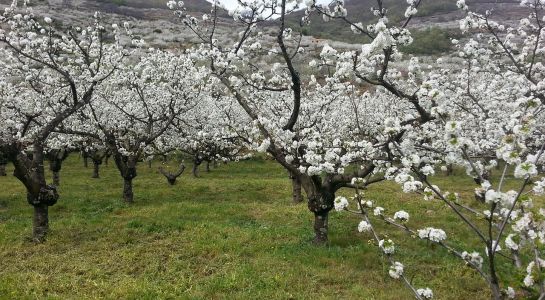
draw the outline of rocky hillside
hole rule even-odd
[[[458,25],[458,20],[462,18],[463,14],[456,6],[456,0],[423,0],[416,16],[411,22],[411,26],[416,42],[407,50],[415,54],[433,54],[448,51],[450,47],[450,39],[455,37],[459,34]],[[334,40],[348,42],[367,42],[366,37],[354,35],[344,21],[334,20],[325,23],[319,15],[312,15],[310,25],[300,28],[300,21],[304,14],[301,10],[289,17],[289,23],[292,28],[300,30],[305,34],[321,39]],[[518,22],[522,16],[528,16],[528,11],[519,6],[520,0],[465,0],[471,9],[481,13],[492,9],[495,19],[512,24]],[[356,22],[370,23],[376,21],[371,12],[371,8],[376,5],[376,1],[366,0],[345,0],[349,20]],[[403,15],[407,6],[406,1],[398,0],[384,0],[386,6],[390,11],[390,22],[400,22],[405,19]]]
[[[142,38],[151,46],[163,48],[172,48],[187,47],[197,42],[195,35],[182,25],[180,21],[166,6],[166,0],[33,0],[31,4],[36,14],[53,17],[56,26],[76,25],[85,26],[92,22],[91,17],[95,11],[102,12],[106,23],[121,23],[127,21],[133,26],[133,33]],[[200,15],[210,12],[210,3],[205,0],[184,0],[189,14]],[[222,13],[218,31],[228,39],[237,32],[233,30],[232,19],[228,18],[226,13]],[[0,9],[4,6],[12,4],[12,0],[0,0]]]
[[[94,11],[100,11],[104,13],[107,22],[114,23],[129,21],[134,27],[133,31],[154,47],[170,48],[187,47],[197,42],[195,35],[187,30],[166,6],[166,0],[33,0],[32,4],[38,14],[48,15],[54,18],[58,27],[70,24],[86,25],[91,22],[90,17]],[[418,14],[411,24],[415,41],[406,51],[410,53],[422,55],[431,55],[449,51],[451,46],[450,40],[459,34],[457,27],[462,14],[457,8],[454,0],[423,0]],[[366,42],[365,37],[354,35],[342,21],[323,22],[320,16],[314,14],[310,25],[301,28],[299,22],[304,13],[300,11],[289,16],[288,21],[290,27],[304,33],[303,45],[310,50],[319,49],[326,43],[334,43],[345,48],[352,48],[350,44]],[[467,0],[468,5],[477,11],[494,10],[495,17],[505,22],[516,22],[528,13],[518,5],[521,0]],[[369,0],[345,0],[349,15],[348,18],[356,22],[370,23],[375,20],[370,11],[375,1]],[[220,21],[218,31],[225,42],[236,39],[238,30],[224,11]],[[401,22],[406,6],[406,0],[384,0],[386,6],[391,10],[390,19],[394,22]],[[210,3],[206,0],[183,0],[190,14],[199,15],[210,12]],[[0,7],[11,4],[12,0],[0,0]],[[275,26],[274,22],[269,26]],[[275,39],[271,36],[271,42]]]

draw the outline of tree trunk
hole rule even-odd
[[[492,294],[491,299],[494,300],[501,300],[503,299],[501,290],[499,285],[497,282],[495,283],[492,282],[490,285],[491,290]]]
[[[32,156],[28,156],[20,151],[16,144],[10,146],[9,151],[9,156],[14,166],[14,176],[25,186],[27,193],[27,202],[34,207],[33,224],[33,228],[32,239],[37,242],[44,242],[48,231],[48,207],[56,204],[59,198],[56,187],[52,185],[47,185],[45,178],[44,163],[44,155],[42,143],[35,143],[33,146]]]
[[[313,243],[319,245],[325,244],[328,240],[328,217],[329,211],[325,211],[318,213],[314,213],[315,220],[314,221],[314,228],[315,236],[313,242]]]
[[[33,236],[32,238],[34,242],[40,243],[44,242],[49,229],[48,210],[48,206],[43,204],[34,206],[33,229]]]
[[[446,175],[449,176],[453,175],[454,169],[453,170],[453,166],[452,164],[448,164],[447,166],[447,170]]]
[[[118,152],[114,152],[114,161],[120,173],[120,174],[124,181],[123,196],[124,201],[128,203],[132,203],[133,199],[132,180],[137,176],[137,172],[136,168],[138,160],[138,157],[132,156],[123,156]]]
[[[210,172],[210,161],[207,161],[206,164],[206,172]]]
[[[0,164],[0,176],[7,176],[6,169],[6,164]]]
[[[194,177],[198,177],[198,164],[196,163],[194,163],[192,169],[192,173]]]
[[[125,178],[124,181],[123,198],[125,202],[129,203],[133,203],[133,198],[134,198],[132,186],[132,179],[129,179]]]
[[[293,203],[297,204],[302,202],[303,200],[302,193],[302,189],[300,180],[295,176],[290,176],[292,183],[292,191]]]
[[[53,185],[56,186],[60,186],[60,172],[62,168],[62,164],[65,157],[61,158],[57,156],[57,152],[54,152],[49,154],[49,164],[53,177]]]
[[[308,201],[308,208],[314,215],[314,228],[315,236],[313,240],[313,244],[320,245],[325,244],[328,240],[328,214],[334,206],[334,202],[336,187],[331,182],[330,178],[326,178],[323,180],[318,176],[299,175],[297,179],[299,180],[306,193]]]
[[[148,166],[151,170],[152,166],[152,160],[148,160]]]
[[[51,172],[53,173],[53,185],[58,186],[60,186],[60,172],[56,171]]]
[[[88,158],[87,154],[84,153],[83,156],[84,167],[87,168],[88,168]]]
[[[99,168],[100,164],[97,162],[93,162],[94,167],[93,168],[93,173],[92,178],[99,178]]]

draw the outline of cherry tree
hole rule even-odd
[[[87,146],[85,151],[88,155],[88,156],[92,161],[93,165],[93,169],[92,178],[100,178],[100,166],[104,163],[111,151],[107,146],[98,141],[97,142],[91,143]]]
[[[543,127],[543,66],[540,60],[543,50],[543,3],[539,1],[521,1],[522,6],[529,8],[529,17],[522,20],[517,28],[495,22],[492,13],[479,14],[471,11],[464,1],[457,1],[458,6],[467,13],[467,17],[460,21],[460,29],[468,34],[468,41],[464,43],[454,40],[459,52],[453,63],[449,63],[450,58],[442,58],[430,69],[416,58],[410,58],[407,77],[394,64],[396,57],[400,57],[397,47],[405,36],[403,27],[389,24],[382,1],[378,1],[375,13],[379,19],[377,23],[367,27],[351,22],[344,12],[343,1],[334,1],[334,9],[313,4],[308,13],[317,11],[327,18],[339,18],[346,21],[356,33],[366,34],[373,38],[371,43],[363,45],[361,51],[349,53],[334,53],[331,59],[337,69],[333,77],[344,77],[349,74],[350,80],[361,81],[378,87],[372,95],[380,103],[405,103],[413,105],[413,109],[401,108],[397,117],[380,122],[390,137],[387,142],[388,161],[385,165],[385,177],[400,184],[405,192],[419,192],[425,201],[442,201],[474,237],[481,242],[482,249],[472,249],[472,241],[449,242],[443,229],[431,227],[418,229],[410,227],[409,214],[398,207],[393,215],[388,215],[387,210],[370,199],[366,199],[361,188],[356,189],[352,207],[347,199],[339,200],[338,210],[346,210],[364,216],[357,229],[361,232],[370,232],[390,264],[389,276],[403,281],[418,299],[431,299],[434,293],[428,288],[417,289],[406,277],[403,264],[393,258],[396,251],[395,242],[379,233],[373,223],[377,219],[429,243],[443,247],[478,273],[489,287],[493,299],[513,298],[517,296],[545,298],[545,286],[542,278],[543,210],[532,201],[533,194],[543,194],[543,180],[534,179],[543,165],[544,136]],[[462,194],[434,184],[435,169],[453,165],[464,168],[468,176],[478,184],[473,199],[463,199]],[[510,282],[505,262],[510,263],[515,270],[520,268],[525,275],[522,283]],[[408,1],[407,19],[416,13],[419,1]],[[499,165],[502,172],[497,178],[490,177],[490,170]],[[510,174],[519,186],[513,189],[506,188]],[[513,286],[523,286],[517,292]],[[376,165],[385,163],[377,160]]]
[[[89,120],[81,123],[84,128],[69,133],[86,135],[101,141],[110,149],[117,167],[124,182],[123,199],[129,203],[133,203],[133,194],[132,181],[137,175],[137,162],[152,156],[167,146],[162,144],[159,138],[167,132],[177,118],[183,118],[183,114],[194,109],[204,88],[207,74],[203,68],[196,67],[186,54],[175,54],[154,49],[150,49],[144,53],[140,53],[137,63],[127,64],[114,73],[111,79],[97,95],[96,101],[89,105],[85,112]],[[87,127],[90,123],[92,128]]]
[[[44,150],[44,154],[46,158],[49,162],[49,168],[52,173],[52,182],[54,186],[59,187],[60,185],[60,172],[62,168],[62,164],[68,157],[73,147],[73,142],[70,136],[54,133],[50,135]]]
[[[66,30],[57,30],[52,19],[48,17],[38,18],[25,0],[21,9],[15,0],[12,5],[5,10],[0,18],[2,25],[0,32],[0,62],[2,70],[0,77],[1,104],[0,152],[14,164],[15,170],[14,175],[26,186],[28,203],[34,207],[33,240],[40,242],[44,240],[48,230],[48,207],[56,203],[59,197],[55,185],[48,185],[44,173],[44,151],[50,136],[60,124],[75,113],[81,110],[92,101],[94,92],[104,83],[129,53],[119,41],[119,30],[103,25],[97,13],[91,20],[91,25],[85,28],[73,27]],[[111,43],[106,43],[106,38],[113,38]],[[30,151],[31,157],[27,156],[24,151]]]
[[[183,13],[183,3],[174,1],[168,3],[201,40],[202,44],[194,52],[195,59],[207,62],[211,72],[223,85],[223,95],[229,95],[245,113],[249,121],[241,120],[237,131],[250,149],[267,153],[286,169],[293,179],[295,199],[301,198],[296,194],[303,188],[307,196],[309,209],[314,215],[315,243],[322,244],[327,241],[328,229],[328,215],[335,205],[335,192],[344,187],[354,187],[353,178],[366,178],[367,185],[383,180],[369,158],[381,155],[373,141],[355,140],[352,136],[366,133],[358,130],[358,105],[354,105],[361,92],[353,85],[332,77],[325,81],[314,76],[303,76],[296,66],[309,63],[300,44],[302,36],[286,26],[286,15],[301,7],[301,1],[271,1],[239,1],[240,6],[229,13],[241,27],[238,40],[233,44],[229,44],[216,34],[218,3],[214,4],[210,15],[204,15],[201,21]],[[276,35],[272,37],[265,35],[260,28],[263,23],[272,20],[276,21]],[[355,170],[347,167],[356,165]]]
[[[202,163],[206,163],[206,171],[210,172],[210,164],[216,165],[218,162],[225,163],[232,161],[237,161],[250,157],[239,132],[237,132],[237,125],[245,120],[243,113],[235,103],[228,97],[221,95],[221,91],[211,89],[207,93],[202,95],[198,105],[190,114],[186,114],[183,119],[177,119],[172,132],[167,136],[176,136],[177,138],[162,142],[165,144],[170,143],[172,148],[180,151],[192,157],[193,162],[192,173],[194,177],[198,177],[198,168]],[[221,84],[215,80],[211,79],[210,86]]]

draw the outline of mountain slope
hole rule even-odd
[[[423,0],[418,10],[418,13],[411,23],[411,27],[421,29],[435,26],[445,28],[453,28],[457,26],[457,21],[464,15],[457,9],[455,0]],[[338,20],[332,20],[328,22],[324,22],[318,14],[314,13],[311,17],[311,24],[300,29],[306,34],[321,38],[336,39],[344,41],[364,41],[364,37],[354,37],[346,23]],[[522,16],[526,16],[528,12],[519,6],[520,1],[514,0],[472,0],[467,2],[471,9],[481,12],[488,10],[494,10],[495,17],[500,20],[510,22],[518,21]],[[355,22],[361,22],[368,25],[377,19],[371,14],[371,8],[376,6],[376,1],[368,0],[346,0],[345,3],[348,13],[348,19]],[[404,13],[407,6],[406,1],[396,0],[385,0],[384,5],[389,11],[388,15],[391,22],[399,22],[404,20]],[[294,29],[300,27],[300,21],[304,14],[302,10],[288,17],[289,23]]]

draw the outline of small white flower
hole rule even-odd
[[[407,212],[403,211],[399,211],[394,214],[394,219],[403,222],[407,222],[409,219],[409,214]]]
[[[384,210],[384,208],[380,207],[376,207],[373,212],[375,216],[381,216],[383,214]]]
[[[395,251],[395,245],[393,241],[389,239],[390,240],[384,241],[386,240],[380,240],[379,242],[379,246],[383,251],[386,254],[393,254]]]
[[[534,280],[532,275],[529,274],[524,278],[523,282],[526,287],[530,287],[534,285]]]
[[[417,290],[418,295],[425,299],[433,299],[433,293],[431,289],[427,288],[422,288]]]
[[[393,262],[395,263],[391,266],[390,267],[389,273],[390,277],[395,278],[393,279],[398,279],[403,275],[404,267],[400,262]]]
[[[441,229],[437,229],[430,227],[418,230],[418,234],[421,239],[427,239],[434,242],[439,242],[437,243],[444,241],[447,237],[445,232]]]
[[[538,174],[536,165],[527,161],[516,166],[515,170],[514,175],[517,178],[525,178],[535,176]]]
[[[334,209],[337,211],[342,211],[346,208],[348,207],[349,203],[347,199],[344,197],[340,196],[336,198],[334,202]]]
[[[361,232],[365,232],[369,231],[372,227],[371,226],[367,221],[363,220],[358,225],[358,230],[361,234]]]
[[[475,252],[469,253],[465,251],[462,254],[462,258],[467,261],[480,268],[482,267],[483,259],[478,252]]]
[[[515,234],[510,234],[506,237],[505,242],[505,244],[507,248],[513,250],[513,251],[517,251],[519,249],[519,245],[512,239],[515,237]]]

